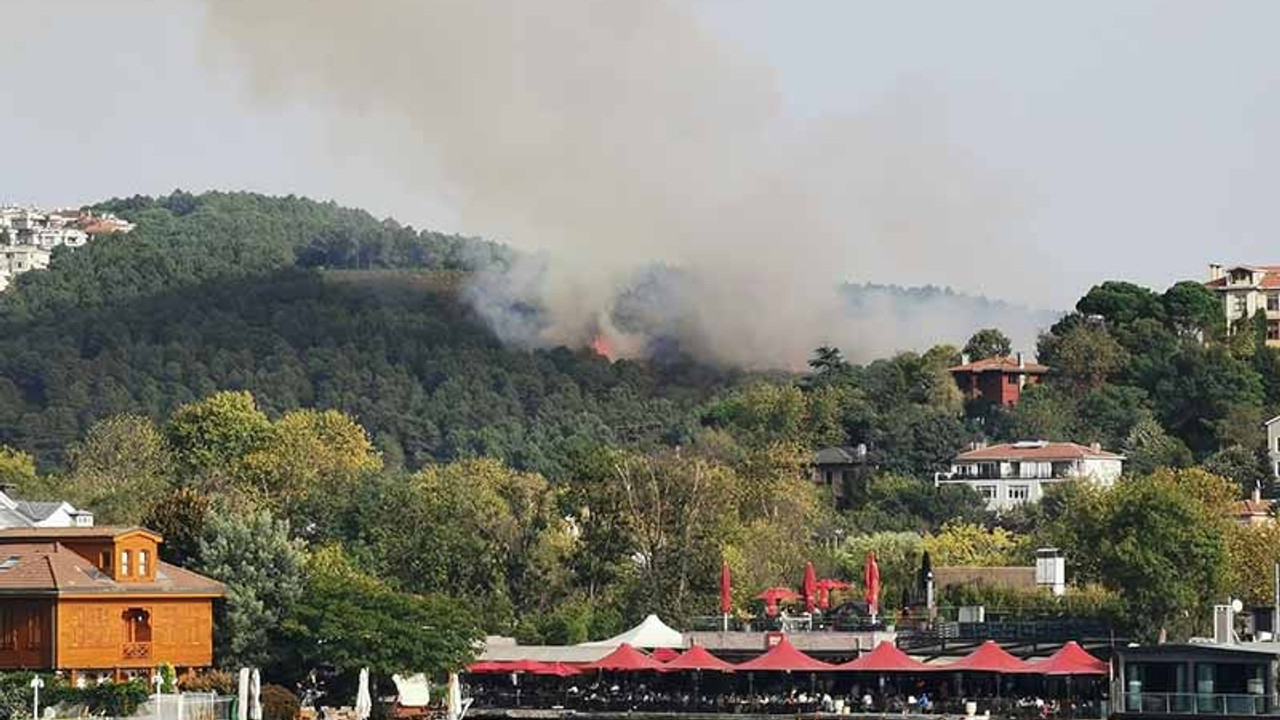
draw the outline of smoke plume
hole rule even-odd
[[[447,194],[465,229],[527,249],[512,266],[479,273],[468,296],[501,337],[525,345],[587,345],[600,336],[622,355],[643,354],[661,337],[704,359],[760,367],[796,367],[819,344],[836,344],[856,358],[964,337],[979,325],[1000,324],[1026,343],[1035,331],[946,302],[866,302],[854,310],[839,286],[847,280],[902,284],[948,283],[981,292],[1025,293],[1036,278],[1009,268],[1019,248],[997,240],[1022,213],[1016,195],[946,139],[945,104],[921,87],[867,100],[860,116],[801,120],[788,116],[774,73],[747,54],[717,41],[682,2],[611,0],[375,0],[205,0],[210,60],[245,74],[251,93],[265,103],[304,104],[329,116],[334,141],[380,154],[388,172],[430,195]],[[838,91],[842,68],[830,68],[833,91]],[[654,268],[667,270],[667,281],[653,282]]]

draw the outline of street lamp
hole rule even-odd
[[[33,720],[39,720],[39,693],[41,688],[44,687],[44,681],[37,675],[30,681],[30,686],[33,690]]]

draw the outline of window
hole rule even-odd
[[[1266,301],[1266,309],[1271,312],[1280,311],[1280,293],[1268,293]]]
[[[129,577],[131,569],[130,565],[131,555],[130,551],[125,550],[121,552],[120,571],[121,577]]]
[[[138,553],[138,576],[145,578],[149,576],[148,568],[149,554],[146,550],[140,550]]]
[[[110,573],[112,564],[112,551],[102,551],[100,554],[100,569],[106,573]]]
[[[0,649],[11,650],[15,647],[15,636],[13,620],[13,606],[7,604],[0,608]]]
[[[43,619],[41,613],[35,608],[28,608],[28,612],[26,618],[26,648],[32,650],[40,648],[43,643]]]
[[[1011,374],[1006,375],[1007,384],[1012,385],[1017,385],[1019,381],[1018,376],[1019,375]]]
[[[977,492],[986,500],[990,501],[996,499],[997,493],[996,485],[980,485],[976,487]]]
[[[1280,340],[1280,320],[1268,320],[1267,323],[1266,340],[1271,341]]]
[[[1025,502],[1029,497],[1029,485],[1012,485],[1008,487],[1008,499],[1012,501]]]
[[[1233,317],[1241,318],[1247,316],[1247,298],[1241,295],[1237,295],[1232,298],[1233,306]]]

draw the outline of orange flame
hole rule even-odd
[[[590,345],[591,350],[600,356],[612,361],[615,357],[615,351],[611,343],[602,335],[597,335],[592,341]]]

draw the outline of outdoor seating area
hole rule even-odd
[[[1068,643],[1047,659],[1026,662],[1010,654],[993,642],[986,642],[970,654],[950,662],[926,663],[911,657],[888,641],[845,663],[831,663],[804,654],[783,635],[763,654],[739,663],[729,663],[700,646],[692,646],[665,662],[626,643],[593,662],[483,661],[470,666],[466,678],[477,708],[532,708],[606,712],[702,712],[768,714],[892,712],[963,714],[970,710],[1010,717],[1102,717],[1107,693],[1108,664],[1090,655],[1076,643]]]

